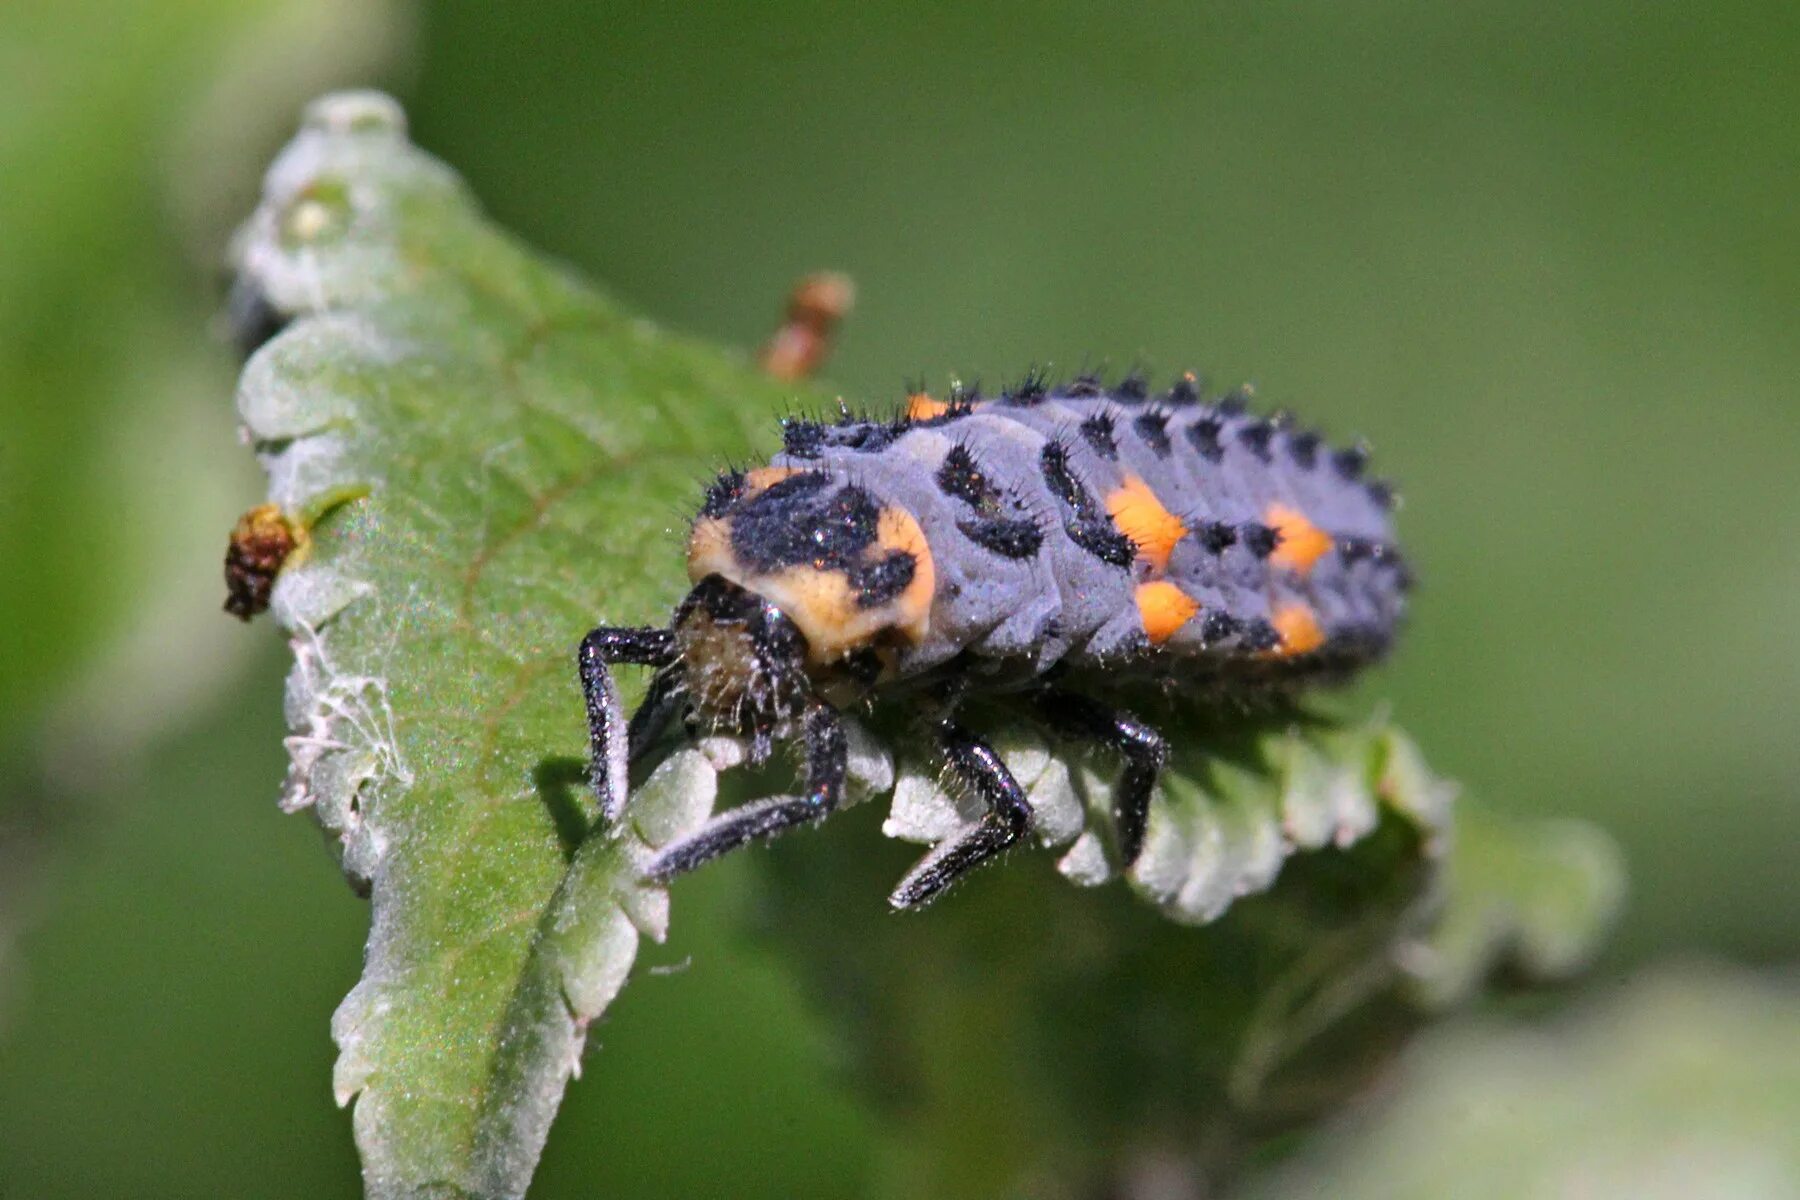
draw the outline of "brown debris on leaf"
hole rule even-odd
[[[765,372],[780,381],[808,379],[822,364],[832,350],[832,335],[836,327],[852,308],[854,301],[854,287],[849,277],[841,273],[821,272],[802,278],[790,294],[784,323],[760,352],[760,364]]]
[[[283,515],[276,504],[264,504],[248,510],[238,520],[230,536],[224,562],[224,573],[228,595],[222,608],[245,622],[268,608],[275,579],[284,564],[304,539],[304,532]]]

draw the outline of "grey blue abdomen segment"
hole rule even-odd
[[[1038,672],[1063,659],[1081,667],[1150,662],[1175,675],[1198,667],[1356,665],[1385,649],[1403,610],[1407,575],[1394,543],[1387,489],[1363,480],[1361,453],[1333,450],[1311,433],[1249,414],[1231,402],[1203,403],[1187,384],[1154,398],[1131,386],[1107,392],[1083,380],[1062,392],[1030,387],[994,400],[953,401],[925,419],[789,426],[787,448],[774,465],[822,472],[914,514],[929,545],[937,580],[927,633],[900,661],[902,674],[919,674],[960,654],[1018,662]],[[1180,613],[1191,599],[1194,614],[1169,633],[1145,605],[1167,603],[1172,585]]]

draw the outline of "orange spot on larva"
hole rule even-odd
[[[748,472],[744,476],[746,496],[754,495],[766,490],[775,484],[800,472],[799,468],[770,466],[755,469]]]
[[[846,572],[802,563],[767,572],[758,572],[736,557],[728,518],[703,518],[695,522],[689,538],[688,559],[689,579],[696,583],[715,573],[767,599],[795,622],[808,645],[808,658],[816,664],[831,663],[893,631],[916,644],[926,638],[935,590],[935,568],[929,545],[916,519],[904,509],[890,506],[879,511],[876,540],[863,552],[867,564],[895,551],[907,553],[914,561],[914,575],[905,590],[884,605],[866,608],[851,586]]]
[[[1331,536],[1318,528],[1303,513],[1279,503],[1273,503],[1265,511],[1265,523],[1277,531],[1278,544],[1270,556],[1272,561],[1303,576],[1310,571],[1318,559],[1330,551],[1334,542]]]
[[[1161,580],[1141,584],[1136,588],[1135,597],[1144,629],[1152,644],[1161,644],[1170,638],[1199,612],[1200,604],[1170,581]]]
[[[1138,476],[1129,473],[1122,484],[1107,496],[1107,508],[1115,527],[1135,544],[1138,554],[1157,572],[1165,571],[1173,547],[1188,531],[1184,523],[1164,507],[1147,484]]]
[[[690,582],[697,583],[710,574],[717,573],[729,578],[737,578],[739,572],[730,542],[730,527],[724,519],[704,516],[695,522],[690,532],[687,557]]]
[[[1306,654],[1318,649],[1325,643],[1325,636],[1312,610],[1304,604],[1294,603],[1279,606],[1272,615],[1272,623],[1281,639],[1280,646],[1273,652],[1276,657],[1292,657]]]
[[[908,419],[915,421],[923,421],[940,416],[947,412],[949,407],[946,403],[939,401],[924,393],[917,393],[908,397],[908,404],[906,412]]]

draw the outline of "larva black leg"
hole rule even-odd
[[[1052,689],[1040,693],[1036,704],[1052,728],[1065,737],[1097,741],[1119,752],[1125,759],[1125,767],[1115,791],[1115,818],[1120,854],[1128,867],[1136,860],[1143,846],[1149,803],[1156,781],[1168,757],[1167,743],[1159,732],[1130,714],[1082,696]]]
[[[912,908],[926,903],[961,876],[1018,841],[1030,827],[1035,814],[1022,788],[993,748],[954,721],[945,720],[939,727],[938,740],[951,769],[982,796],[989,808],[977,824],[932,851],[903,878],[888,899],[895,908]]]
[[[628,732],[628,761],[635,763],[659,738],[672,718],[680,712],[687,700],[686,675],[680,666],[665,667],[654,676],[638,708],[631,717]]]
[[[803,728],[807,768],[806,793],[801,797],[783,796],[750,802],[718,815],[691,834],[662,849],[645,872],[645,878],[663,883],[753,840],[771,838],[797,826],[817,822],[832,813],[841,801],[847,768],[847,744],[839,713],[828,705],[816,702],[807,709]]]
[[[578,652],[578,669],[585,696],[590,738],[590,783],[599,805],[602,820],[615,821],[624,805],[628,788],[627,770],[630,740],[617,689],[607,665],[617,663],[664,667],[674,661],[677,653],[675,637],[670,630],[652,627],[599,627],[584,637]]]

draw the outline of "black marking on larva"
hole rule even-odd
[[[1396,498],[1392,483],[1385,480],[1372,480],[1365,485],[1365,491],[1374,503],[1383,510],[1391,510],[1394,506]]]
[[[1276,649],[1281,643],[1280,634],[1268,620],[1261,618],[1255,618],[1243,623],[1243,643],[1245,648],[1253,652],[1262,652]]]
[[[1335,451],[1331,457],[1333,467],[1339,476],[1348,481],[1354,481],[1360,479],[1366,468],[1368,457],[1367,449],[1359,445],[1348,447]]]
[[[1294,462],[1304,469],[1313,469],[1317,462],[1317,454],[1322,441],[1322,435],[1316,431],[1307,430],[1289,434],[1286,443],[1289,455]]]
[[[1227,417],[1235,417],[1243,414],[1249,409],[1250,393],[1248,388],[1241,387],[1228,393],[1217,402],[1216,406],[1220,414]]]
[[[1226,641],[1239,631],[1242,622],[1222,610],[1218,609],[1208,609],[1201,619],[1200,634],[1203,646],[1211,646]]]
[[[1079,426],[1079,433],[1098,456],[1109,461],[1116,461],[1118,457],[1118,448],[1115,436],[1115,423],[1111,413],[1103,409],[1082,420]]]
[[[957,529],[972,542],[1000,556],[1012,559],[1026,559],[1035,556],[1042,547],[1043,533],[1032,521],[1024,519],[988,518],[965,518],[957,522]]]
[[[1031,406],[1042,402],[1048,396],[1048,378],[1046,373],[1037,367],[1032,367],[1019,382],[1003,392],[1003,402],[1020,406]]]
[[[754,572],[768,572],[789,566],[804,565],[823,570],[847,570],[860,564],[862,553],[876,540],[879,506],[865,490],[850,484],[829,490],[830,476],[817,471],[796,474],[779,481],[734,509],[730,518],[731,545],[737,559]]]
[[[946,456],[934,478],[940,490],[970,506],[977,513],[974,517],[959,519],[956,527],[967,538],[986,549],[1007,558],[1020,559],[1032,557],[1042,546],[1043,534],[1031,520],[1005,517],[1000,491],[981,474],[966,446],[957,444]]]
[[[851,568],[847,574],[848,582],[855,595],[858,608],[877,608],[890,602],[902,594],[915,578],[917,564],[912,554],[903,550],[893,550],[872,563]]]
[[[1171,452],[1171,445],[1167,431],[1167,425],[1170,415],[1167,411],[1152,408],[1133,418],[1132,429],[1141,441],[1159,458],[1168,458]]]
[[[1276,528],[1256,522],[1246,522],[1239,527],[1239,540],[1254,557],[1260,560],[1268,558],[1280,543],[1280,533]]]
[[[1000,492],[979,471],[968,448],[958,443],[947,453],[934,478],[940,491],[965,502],[985,516],[998,515]]]
[[[878,422],[858,419],[842,422],[827,431],[827,444],[864,453],[875,453],[886,449],[905,429],[905,423]]]
[[[1099,375],[1091,373],[1084,373],[1059,390],[1060,398],[1080,399],[1093,398],[1104,395],[1105,389],[1103,381]]]
[[[1201,523],[1195,528],[1194,535],[1202,547],[1214,555],[1220,554],[1238,541],[1238,532],[1236,527],[1227,522],[1214,520]]]
[[[1223,458],[1224,448],[1220,438],[1223,424],[1217,416],[1207,415],[1189,425],[1185,432],[1186,439],[1206,461],[1217,463]]]
[[[1136,545],[1111,524],[1093,496],[1069,468],[1066,448],[1054,440],[1045,444],[1041,454],[1041,465],[1045,480],[1050,489],[1069,509],[1070,515],[1064,526],[1066,533],[1074,543],[1103,561],[1123,569],[1129,568],[1136,554]]]
[[[1255,420],[1242,425],[1237,432],[1238,440],[1263,463],[1271,462],[1271,444],[1275,431],[1274,424],[1265,420]]]
[[[730,470],[719,475],[707,486],[699,516],[705,518],[722,516],[734,505],[743,494],[746,480],[745,473],[739,470]]]
[[[1338,539],[1337,546],[1339,556],[1348,567],[1362,561],[1370,561],[1390,575],[1396,587],[1403,592],[1409,591],[1416,585],[1416,577],[1408,561],[1393,544],[1373,539],[1357,537],[1347,537]]]
[[[910,426],[906,421],[875,421],[846,412],[838,422],[828,425],[813,421],[790,419],[782,421],[783,451],[793,457],[809,459],[818,458],[828,449],[846,449],[859,452],[875,453],[885,449]]]
[[[1176,381],[1166,395],[1166,404],[1177,407],[1198,404],[1201,399],[1201,387],[1198,380],[1190,376],[1185,376]]]
[[[781,426],[784,452],[793,457],[810,459],[819,457],[825,444],[826,426],[817,422],[797,419],[782,419]]]
[[[1114,387],[1115,396],[1121,401],[1127,403],[1141,403],[1147,399],[1149,390],[1148,379],[1140,370],[1134,369]]]

